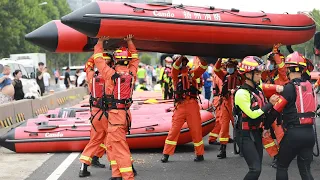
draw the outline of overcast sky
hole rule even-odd
[[[296,13],[299,11],[310,11],[315,8],[316,9],[320,9],[320,0],[263,0],[265,1],[259,0],[204,0],[173,0],[173,4],[180,4],[200,6],[213,6],[217,8],[229,9],[232,8],[240,9],[240,11],[258,11],[262,10],[266,12],[267,13],[282,13],[287,12],[292,13]]]

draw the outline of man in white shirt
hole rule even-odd
[[[48,92],[49,91],[49,87],[50,83],[49,82],[51,77],[49,73],[47,71],[47,67],[45,67],[44,70],[45,71],[43,75],[43,79],[45,87],[45,91]]]

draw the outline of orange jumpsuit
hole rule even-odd
[[[287,78],[285,65],[283,59],[279,56],[281,55],[275,54],[274,58],[278,67],[277,69],[270,71],[264,71],[262,74],[262,81],[265,83],[273,84],[278,85],[284,85],[289,82],[288,78]],[[275,143],[273,139],[270,134],[265,137],[262,138],[262,142],[268,154],[272,157],[276,156],[278,154],[278,150],[279,148]],[[276,121],[272,123],[272,128],[275,134],[278,145],[279,145],[284,135],[284,132],[281,125],[277,125]]]
[[[220,119],[221,117],[220,108],[218,108],[219,104],[219,96],[214,96],[213,99],[213,105],[215,108],[215,117],[216,121],[215,122],[215,126],[211,132],[209,134],[209,143],[211,142],[215,142],[219,135],[221,128]],[[215,87],[216,85],[219,89],[219,93],[221,90],[222,86],[222,82],[220,78],[218,78],[214,73],[213,78],[213,83],[215,83]]]
[[[86,165],[91,165],[92,157],[96,156],[100,158],[103,156],[106,151],[106,145],[105,147],[106,142],[108,123],[107,119],[105,115],[101,115],[102,111],[101,111],[97,114],[96,114],[99,110],[100,109],[96,107],[92,107],[92,113],[91,111],[92,116],[96,115],[92,121],[93,127],[91,127],[90,134],[90,140],[83,151],[79,159],[83,163],[88,164]],[[87,79],[89,91],[91,91],[92,87],[92,81],[95,72],[91,69],[87,68],[86,71],[87,75]],[[110,160],[108,154],[107,152],[107,156],[108,160]],[[100,115],[101,119],[99,121]],[[92,59],[92,57],[89,58]]]
[[[220,144],[226,145],[229,141],[230,136],[229,133],[229,126],[230,120],[234,125],[234,120],[232,112],[233,104],[233,98],[231,93],[231,91],[227,97],[219,97],[219,103],[218,108],[220,112],[221,116],[219,120],[221,126],[220,135],[220,139],[219,137]],[[229,86],[229,83],[234,89],[237,85],[241,85],[242,83],[240,80],[239,76],[236,70],[234,74],[229,75],[229,76],[227,80],[228,81],[228,85]],[[222,70],[221,67],[221,60],[218,60],[215,65],[214,70],[215,74],[222,80],[224,79],[227,74],[227,72]],[[220,86],[219,89],[222,89],[222,86]],[[228,87],[228,89],[229,90],[230,90],[231,87]]]
[[[204,155],[204,146],[202,138],[202,131],[201,122],[200,109],[197,99],[187,96],[187,98],[176,104],[173,116],[172,117],[172,126],[166,139],[163,154],[173,155],[175,150],[180,133],[181,128],[186,121],[190,130],[190,131],[194,145],[196,155]],[[197,87],[196,79],[200,77],[204,73],[207,68],[207,63],[201,64],[198,68],[189,72],[192,77],[192,85]],[[172,72],[172,77],[175,91],[176,89],[178,80],[178,76],[180,72],[180,65],[182,60],[178,59],[173,65]],[[188,75],[188,67],[180,74]]]
[[[121,109],[111,109],[108,113],[108,118],[109,124],[107,132],[108,132],[107,141],[108,146],[107,149],[108,152],[113,159],[111,160],[112,172],[112,177],[121,177],[125,180],[133,180],[134,176],[132,167],[131,156],[130,150],[126,140],[126,135],[128,128],[129,124],[127,124],[127,113],[129,116],[129,121],[131,121],[131,117],[130,110],[125,111]],[[95,60],[95,64],[102,76],[107,83],[106,88],[106,94],[108,95],[113,93],[114,87],[115,85],[111,79],[112,76],[117,72],[131,72],[135,79],[137,73],[139,61],[136,49],[132,41],[128,41],[128,47],[132,54],[133,59],[129,63],[128,67],[124,66],[116,65],[115,69],[109,67],[102,58],[103,48],[103,44],[98,42],[94,48]]]

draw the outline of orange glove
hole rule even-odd
[[[277,43],[279,44],[275,44],[273,47],[272,54],[270,56],[272,60],[273,58],[277,65],[278,63],[278,65],[281,64],[283,61],[284,63],[285,58],[283,54],[280,53],[279,48],[281,45],[281,43]]]
[[[93,58],[89,58],[86,64],[85,65],[84,71],[86,72],[88,69],[94,69],[94,59]]]

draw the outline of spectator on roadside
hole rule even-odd
[[[146,74],[147,76],[146,72],[147,74],[145,67],[146,66],[142,66],[140,64],[137,72],[137,76],[139,83],[139,84],[143,84],[146,80]]]
[[[43,79],[46,93],[47,91],[48,93],[49,89],[51,76],[50,75],[48,72],[48,70],[46,66],[44,69]]]
[[[11,71],[10,67],[8,65],[2,66],[1,64],[0,71],[2,68],[2,73],[0,75],[0,104],[3,104],[12,101],[14,94],[14,88],[12,84],[12,82],[9,76]]]
[[[85,87],[86,83],[86,73],[85,72],[81,72],[80,75],[77,80],[77,83],[79,87]]]
[[[43,96],[44,91],[45,93],[44,79],[43,81],[44,69],[44,64],[43,62],[39,62],[38,64],[38,68],[36,74],[36,80],[38,85],[39,85],[41,93],[41,96]]]
[[[78,69],[76,70],[75,79],[75,87],[78,87],[78,82],[77,82],[79,77],[80,77],[81,74],[80,69]]]
[[[152,66],[148,66],[147,68],[147,72],[146,83],[148,85],[152,85],[152,79],[153,71],[153,67]]]
[[[69,71],[70,73],[70,68],[68,67],[67,66],[65,74],[64,83],[66,87],[66,89],[70,89],[69,88],[71,84],[70,74]]]
[[[204,86],[205,96],[205,100],[206,99],[210,100],[211,96],[211,91],[212,81],[212,77],[209,73],[207,68],[207,72],[206,70],[203,74]]]
[[[55,79],[55,83],[57,86],[60,76],[60,74],[58,69],[55,69],[54,73]]]
[[[157,80],[157,71],[156,70],[157,66],[155,66],[153,67],[152,76],[152,82],[156,82]]]
[[[14,80],[13,80],[12,84],[14,87],[14,100],[19,100],[24,99],[24,95],[25,95],[23,91],[23,87],[22,83],[20,79],[22,78],[22,74],[21,70],[15,70],[13,73]]]

